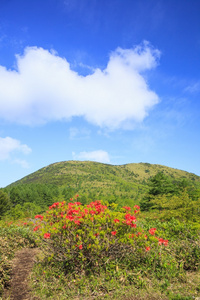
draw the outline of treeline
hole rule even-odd
[[[32,217],[36,214],[40,213],[46,210],[46,208],[54,202],[59,196],[59,191],[58,187],[54,185],[42,184],[27,184],[19,185],[3,189],[0,189],[0,218],[6,216],[11,219],[17,219],[25,217]]]
[[[141,211],[153,212],[160,211],[164,219],[169,219],[173,217],[186,219],[196,221],[200,219],[200,185],[192,181],[185,178],[180,179],[176,179],[161,172],[159,172],[147,180],[145,185],[146,193],[141,185],[132,184],[132,191],[130,182],[126,186],[119,184],[108,188],[106,184],[96,188],[96,189],[78,184],[77,187],[72,186],[69,184],[65,186],[58,186],[54,184],[35,183],[25,184],[21,184],[2,189],[0,189],[0,218],[18,219],[26,217],[32,217],[45,211],[53,203],[63,201],[70,202],[75,195],[79,194],[79,201],[83,204],[87,204],[95,200],[105,200],[111,203],[117,203],[119,208],[126,205],[131,206],[138,204],[141,206]]]
[[[81,203],[86,204],[97,199],[100,194],[93,192],[84,190],[84,192],[76,188],[68,186],[64,187],[60,187],[56,185],[48,184],[20,184],[18,185],[0,189],[0,220],[2,217],[15,220],[22,218],[29,217],[33,217],[37,214],[44,212],[47,208],[55,202],[59,202],[63,201],[70,202],[78,193]],[[116,197],[112,196],[110,200],[112,202],[116,202]],[[102,197],[102,200],[106,200],[108,197]]]
[[[148,191],[141,201],[140,204],[142,211],[157,211],[162,212],[162,216],[165,220],[170,219],[174,217],[181,220],[200,221],[200,187],[196,185],[191,181],[184,178],[183,179],[175,180],[172,178],[167,176],[161,172],[158,172],[156,175],[149,179],[148,184]]]

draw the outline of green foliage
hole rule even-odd
[[[0,190],[0,220],[2,217],[7,211],[10,207],[10,202],[7,194],[1,189]]]
[[[146,232],[140,227],[136,225],[136,216],[139,212],[139,207],[136,205],[134,209],[126,206],[119,211],[116,210],[116,204],[112,204],[109,208],[99,200],[83,206],[79,202],[71,203],[60,202],[54,203],[46,214],[37,216],[38,222],[33,230],[39,230],[42,236],[49,241],[49,252],[53,261],[63,261],[65,273],[75,273],[79,272],[99,274],[101,272],[116,272],[116,267],[121,271],[141,268],[142,265],[146,268],[152,268],[156,271],[158,275],[166,273],[166,265],[168,262],[175,275],[177,266],[171,258],[167,254],[163,246],[168,244],[168,240],[157,237],[155,227]],[[160,254],[161,248],[163,248],[161,257]]]
[[[168,220],[172,218],[176,218],[181,220],[185,220],[189,221],[198,222],[200,221],[200,198],[196,200],[192,200],[189,195],[186,189],[184,191],[179,193],[179,195],[173,195],[170,197],[166,195],[157,196],[151,200],[152,208],[162,211],[161,215],[163,219]]]
[[[191,182],[185,179],[178,180],[173,182],[170,178],[160,172],[149,180],[149,191],[141,201],[140,203],[142,211],[148,211],[154,209],[158,210],[163,213],[159,216],[163,218],[163,219],[168,220],[172,218],[177,218],[188,221],[199,222],[200,218],[200,196],[199,189],[194,186]]]
[[[162,222],[157,219],[151,219],[147,218],[140,220],[142,227],[147,230],[152,227],[156,227],[158,232],[166,239],[170,239],[170,245],[171,253],[174,257],[177,262],[177,264],[185,270],[196,271],[194,270],[200,269],[200,227],[196,228],[193,224],[188,224],[188,222],[179,221],[178,219],[172,218],[168,221]]]
[[[162,172],[158,172],[154,177],[150,179],[149,187],[150,186],[149,194],[153,196],[161,195],[166,194],[174,194],[176,191],[176,187],[172,182],[172,181],[169,177],[165,175]]]
[[[183,299],[187,299],[191,295],[196,298],[200,290],[199,281],[199,265],[200,257],[199,230],[196,225],[182,222],[174,218],[166,222],[153,218],[149,212],[149,219],[138,213],[139,208],[119,207],[116,203],[112,204],[95,201],[89,204],[86,198],[87,205],[81,205],[77,203],[57,202],[50,206],[48,212],[42,215],[37,214],[35,220],[18,221],[15,225],[11,222],[7,223],[0,221],[0,297],[2,296],[3,286],[8,285],[11,273],[11,261],[16,250],[22,247],[34,247],[38,245],[44,250],[35,266],[31,276],[32,280],[33,298],[37,296],[42,299],[76,299],[88,299],[92,298],[101,299],[127,299],[135,295],[143,299]],[[26,206],[29,211],[31,207],[29,202]],[[190,273],[187,281],[186,272]]]
[[[200,178],[193,174],[159,165],[154,165],[146,163],[132,164],[117,166],[92,162],[87,162],[70,161],[52,164],[35,172],[12,184],[8,189],[18,187],[22,190],[21,186],[26,185],[26,191],[28,187],[35,192],[28,191],[23,193],[18,190],[14,197],[11,197],[13,203],[19,204],[23,204],[23,202],[32,202],[37,200],[36,204],[43,207],[43,204],[49,205],[55,201],[59,196],[59,201],[63,200],[67,201],[76,194],[78,194],[85,197],[85,200],[93,201],[97,199],[107,200],[113,197],[112,202],[121,203],[132,206],[139,203],[144,196],[148,191],[148,185],[149,179],[154,177],[159,172],[170,178],[173,183],[182,180],[185,185],[184,181],[193,182],[193,186],[200,189]],[[42,185],[47,187],[47,192],[43,193],[38,193],[39,186],[43,186]],[[58,195],[52,194],[55,186],[56,186]]]
[[[20,184],[22,185],[13,186],[12,188],[12,186],[8,189],[10,197],[10,200],[13,206],[17,205],[18,204],[22,205],[27,202],[35,203],[35,204],[40,206],[42,207],[46,207],[53,203],[55,198],[58,197],[59,193],[58,187],[53,185],[43,184]]]
[[[198,272],[200,255],[199,232],[193,225],[185,224],[173,218],[168,222],[162,222],[157,219],[152,220],[139,215],[127,207],[118,210],[116,203],[108,207],[108,203],[96,201],[83,206],[78,203],[54,203],[50,208],[47,214],[36,216],[35,230],[45,239],[45,257],[35,268],[35,278],[41,278],[41,280],[34,280],[39,297],[52,299],[56,296],[60,299],[75,298],[78,294],[81,299],[93,297],[119,299],[125,299],[129,290],[130,296],[144,290],[144,296],[140,299],[152,299],[147,297],[150,291],[152,298],[155,290],[149,290],[150,286],[153,286],[160,295],[154,298],[174,299],[179,295],[187,299],[193,290],[193,296],[198,294],[198,278],[195,286],[186,288],[188,284],[185,277],[186,271]],[[137,217],[137,221],[129,223],[131,216]],[[183,288],[176,290],[175,286]],[[131,223],[137,227],[130,227]]]
[[[13,258],[16,251],[21,248],[26,247],[34,247],[39,244],[37,243],[38,238],[37,235],[33,232],[32,228],[27,227],[26,223],[22,222],[15,225],[11,222],[7,223],[5,222],[1,222],[0,227],[0,297],[1,297],[4,289],[9,283],[11,275],[11,268],[12,266],[11,261]]]
[[[13,207],[5,213],[4,219],[9,220],[15,220],[27,218],[34,218],[35,215],[40,213],[44,211],[44,209],[34,203],[29,202],[25,202],[23,205],[18,204]]]
[[[146,211],[144,210],[149,210],[150,208],[154,208],[152,201],[156,197],[163,195],[168,195],[175,194],[177,191],[177,187],[173,184],[171,179],[167,176],[161,172],[158,172],[155,176],[149,179],[149,190],[147,194],[145,196],[140,202],[141,210]]]

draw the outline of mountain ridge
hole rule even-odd
[[[119,165],[115,165],[104,163],[89,161],[82,161],[71,160],[58,162],[53,163],[41,168],[34,172],[12,183],[8,186],[27,183],[42,183],[40,182],[54,184],[55,180],[57,185],[62,185],[62,179],[60,183],[52,177],[50,178],[47,176],[48,172],[54,173],[55,176],[60,176],[60,178],[66,174],[77,175],[89,174],[89,170],[93,175],[99,174],[101,170],[104,174],[107,170],[107,173],[114,174],[114,172],[121,170],[126,170],[125,173],[130,173],[125,177],[129,177],[131,174],[134,178],[134,180],[139,181],[148,179],[153,176],[158,172],[162,172],[167,175],[171,177],[178,178],[187,178],[194,181],[200,181],[200,176],[193,173],[178,169],[158,164],[142,163],[144,162],[136,163],[131,163]],[[124,177],[126,175],[120,174]]]

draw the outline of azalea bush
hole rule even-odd
[[[50,206],[48,211],[43,215],[35,215],[36,221],[34,231],[38,231],[43,238],[47,241],[52,260],[62,261],[66,272],[96,272],[113,270],[117,271],[122,268],[127,269],[131,269],[141,267],[141,264],[155,268],[165,268],[166,264],[163,259],[167,257],[164,253],[168,254],[165,250],[168,244],[168,240],[164,239],[158,235],[156,228],[150,228],[147,232],[137,224],[137,216],[140,212],[140,208],[137,204],[132,208],[125,205],[120,211],[116,211],[116,204],[110,204],[97,200],[87,205],[83,205],[77,201],[68,203],[64,202],[57,202]],[[175,268],[174,261],[168,259],[167,264]]]

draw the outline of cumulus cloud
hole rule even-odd
[[[26,144],[20,144],[22,143],[18,140],[14,139],[10,137],[8,137],[4,138],[0,137],[0,160],[5,160],[9,158],[11,154],[12,153],[18,151],[16,152],[20,152],[24,154],[28,154],[32,151],[31,150]]]
[[[144,76],[144,72],[156,67],[160,54],[158,50],[152,48],[147,42],[142,45],[131,49],[126,49],[118,48],[110,54],[109,60],[105,69],[95,69],[92,74],[81,76],[70,68],[69,62],[65,59],[60,57],[54,52],[50,52],[42,48],[32,47],[26,48],[22,56],[16,55],[16,70],[9,70],[0,65],[0,118],[9,121],[27,125],[34,125],[56,120],[69,120],[73,117],[80,116],[84,118],[89,122],[102,128],[114,129],[124,127],[126,123],[135,122],[140,122],[148,115],[148,111],[159,101],[157,94],[149,88]]]
[[[97,151],[85,152],[81,152],[78,154],[77,154],[74,152],[72,153],[73,159],[78,160],[86,160],[99,162],[104,163],[110,163],[110,159],[109,155],[106,151],[100,150],[95,150]]]

